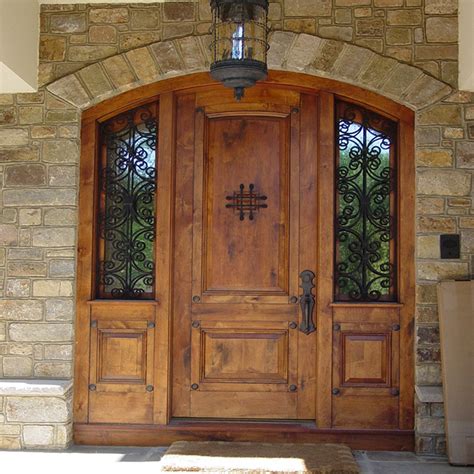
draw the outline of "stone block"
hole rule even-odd
[[[353,36],[353,28],[348,26],[320,26],[318,31],[321,37],[333,39],[343,41],[351,41]]]
[[[38,147],[20,147],[22,148],[0,149],[0,163],[17,162],[24,162],[39,161],[39,151]]]
[[[53,208],[51,209],[46,209],[44,215],[44,224],[47,225],[66,226],[75,224],[77,221],[77,212],[75,209],[57,208]]]
[[[461,251],[464,253],[474,253],[474,230],[463,230],[461,233]]]
[[[426,38],[428,42],[437,43],[457,43],[458,39],[458,21],[457,17],[444,17],[440,18],[436,17],[431,17],[426,19]]]
[[[35,126],[31,127],[31,136],[33,139],[54,138],[56,134],[56,128],[52,126],[38,125],[40,126]]]
[[[431,149],[419,148],[416,152],[416,162],[417,166],[428,167],[452,167],[453,161],[453,155],[451,150],[438,148],[436,149]]]
[[[20,225],[24,225],[28,226],[35,225],[41,225],[41,209],[19,209],[19,221]]]
[[[432,305],[428,306],[417,306],[415,313],[415,318],[418,323],[437,323],[439,322],[437,306]]]
[[[51,321],[72,321],[74,314],[74,306],[73,301],[66,299],[47,299],[46,302],[46,320]]]
[[[425,0],[425,13],[429,15],[435,15],[439,14],[441,15],[452,14],[456,14],[458,10],[458,0]]]
[[[12,224],[0,224],[0,245],[6,246],[10,246],[17,245],[18,241],[18,235],[17,226]]]
[[[371,62],[368,66],[366,70],[359,76],[360,81],[368,86],[375,88],[380,88],[385,81],[394,70],[395,70],[397,63],[394,59],[388,58],[381,56],[376,56]]]
[[[21,440],[19,436],[2,436],[4,435],[0,436],[0,449],[9,450],[17,450],[21,449]]]
[[[370,50],[353,45],[347,44],[339,57],[335,69],[335,74],[351,79],[358,76],[362,70],[366,68],[368,63],[373,60],[374,53]]]
[[[429,236],[417,236],[417,254],[418,258],[434,258],[432,259],[440,258],[440,250],[439,235],[431,235]]]
[[[321,43],[321,38],[303,33],[298,36],[294,42],[288,54],[287,65],[289,69],[303,71],[311,62],[317,50]]]
[[[49,166],[48,171],[48,186],[75,186],[77,182],[77,169],[72,166]],[[65,223],[61,223],[58,225],[66,225]],[[75,221],[71,223],[75,223]]]
[[[275,31],[269,36],[270,49],[268,53],[268,63],[270,67],[281,68],[283,63],[286,59],[286,56],[297,35],[291,32]]]
[[[16,260],[42,260],[43,256],[43,249],[25,248],[9,248],[8,251],[8,257],[9,261]]]
[[[460,228],[474,228],[474,217],[461,217],[459,221],[459,224]]]
[[[12,146],[12,147],[28,145],[29,142],[28,131],[26,128],[4,128],[0,130],[0,146]],[[2,150],[2,155],[0,155],[0,161],[8,161],[1,157],[4,156],[10,151],[6,150]],[[23,149],[23,153],[26,151]],[[20,150],[17,151],[20,153]]]
[[[7,420],[11,422],[46,423],[61,423],[69,421],[70,415],[70,408],[65,400],[54,397],[8,397],[6,404],[6,412]]]
[[[190,36],[188,37],[176,40],[181,53],[186,69],[190,71],[195,71],[202,70],[206,69],[208,65],[206,64],[205,59],[201,51],[198,39],[195,37]]]
[[[130,24],[131,28],[136,30],[151,29],[158,29],[160,22],[160,8],[154,9],[133,9],[131,12],[131,17]]]
[[[433,362],[441,362],[441,352],[439,347],[418,347],[416,350],[416,363]]]
[[[440,344],[439,327],[431,327],[423,326],[417,328],[417,337],[416,344]]]
[[[66,296],[72,296],[73,293],[71,281],[57,280],[35,280],[33,283],[33,296],[47,297]]]
[[[463,139],[464,137],[464,129],[461,127],[445,127],[443,131],[443,138],[448,139]]]
[[[59,188],[55,189],[25,189],[21,190],[17,189],[8,190],[4,191],[4,206],[68,206],[76,204],[76,191],[73,189],[68,189]]]
[[[91,8],[89,12],[89,19],[91,23],[97,23],[118,24],[127,23],[129,20],[129,13],[127,8],[123,7],[117,8]]]
[[[392,45],[410,45],[412,42],[412,38],[411,29],[407,28],[397,27],[388,27],[386,33],[386,38],[387,44]]]
[[[416,80],[408,92],[405,96],[407,101],[416,106],[421,107],[436,102],[442,98],[447,96],[451,91],[451,88],[442,82],[427,75],[423,75],[416,79]]]
[[[399,63],[395,67],[386,82],[382,85],[382,90],[397,97],[405,94],[406,92],[422,73],[416,68],[405,64]],[[427,131],[422,135],[422,139],[426,136],[428,140],[433,139],[437,135],[439,138],[439,130],[434,128],[434,131]],[[358,60],[354,57],[354,61]]]
[[[70,259],[65,260],[51,260],[49,264],[49,277],[75,277],[75,269],[74,260]]]
[[[415,366],[415,379],[417,382],[417,384],[424,385],[441,385],[442,381],[441,374],[441,364],[427,364],[419,365]]]
[[[90,102],[89,96],[76,76],[67,76],[54,82],[48,86],[48,90],[54,94],[61,97],[68,102],[79,108],[84,107]]]
[[[31,359],[27,357],[3,357],[3,375],[6,377],[31,377],[33,374],[33,364]]]
[[[156,64],[151,55],[150,51],[146,48],[138,48],[140,49],[135,49],[126,53],[127,58],[133,69],[135,74],[139,80],[146,82],[151,82],[158,79],[160,75],[160,73]]]
[[[78,74],[81,78],[92,97],[96,98],[113,90],[113,88],[105,74],[100,64],[93,64],[81,70]]]
[[[66,53],[66,37],[41,35],[39,49],[39,55],[40,61],[64,61]]]
[[[198,0],[199,16],[199,20],[206,20],[210,21],[212,19],[212,15],[210,6],[210,2],[207,0]],[[269,13],[268,15],[270,20],[279,20],[281,17],[281,5],[277,3],[270,3],[269,8]]]
[[[147,31],[143,32],[137,32],[127,33],[121,34],[119,39],[120,45],[120,50],[125,51],[131,49],[137,48],[143,46],[148,45],[155,42],[160,41],[161,37],[160,31]],[[192,32],[192,24],[191,26],[191,34]]]
[[[195,7],[194,3],[188,2],[170,2],[163,4],[163,15],[164,21],[172,22],[191,21],[195,19]]]
[[[348,8],[339,8],[335,10],[335,22],[339,24],[351,24],[352,22],[352,10]]]
[[[119,56],[115,56],[104,60],[102,63],[113,85],[117,88],[130,85],[136,81],[135,75],[133,73],[130,67],[126,61],[124,54]]]
[[[354,7],[367,5],[371,5],[371,0],[336,0],[336,6],[341,6]]]
[[[310,69],[318,73],[319,72],[323,74],[329,72],[333,70],[337,61],[341,54],[344,48],[344,43],[338,41],[328,40],[323,40],[314,57],[310,65]]]
[[[92,43],[104,44],[117,43],[117,29],[113,26],[108,25],[96,26],[94,25],[89,28],[89,42]]]
[[[441,79],[445,82],[451,85],[452,87],[457,88],[458,80],[458,61],[443,61],[441,64]]]
[[[47,323],[11,323],[9,326],[9,334],[10,340],[20,342],[68,342],[72,340],[73,329],[71,324]]]
[[[85,32],[87,27],[86,19],[86,15],[83,13],[68,13],[66,14],[58,14],[50,16],[50,31],[53,33],[78,33]]]
[[[418,417],[416,420],[416,429],[419,433],[428,434],[444,434],[444,419],[441,419],[429,417]]]
[[[5,168],[5,186],[37,186],[46,184],[46,171],[44,166],[39,164],[23,164],[19,165],[12,165]]]
[[[375,37],[380,36],[380,37],[384,35],[384,21],[381,19],[376,18],[372,19],[362,19],[356,20],[356,34],[359,36],[364,36]]]
[[[45,425],[25,425],[23,428],[23,440],[25,444],[25,447],[37,447],[52,446],[54,443],[54,430],[53,426]]]
[[[66,247],[73,246],[75,242],[75,228],[51,227],[46,227],[44,228],[34,228],[32,232],[33,246],[42,247]]]
[[[11,343],[11,341],[8,345],[8,352],[10,355],[14,355],[31,356],[33,353],[33,345],[31,344],[17,343]]]
[[[374,6],[377,7],[383,7],[381,8],[390,7],[399,7],[403,6],[403,0],[374,0]]]
[[[427,194],[453,196],[468,196],[471,191],[471,173],[459,170],[445,170],[428,169],[424,170],[419,170],[417,178],[417,192],[420,194]]]
[[[418,123],[421,125],[462,125],[461,109],[458,105],[446,104],[439,104],[422,111],[418,115]]]
[[[47,123],[58,123],[73,122],[77,122],[78,118],[77,112],[74,110],[50,110],[46,112],[45,121]]]
[[[416,142],[418,146],[439,145],[441,137],[440,133],[440,129],[437,127],[432,127],[418,126],[416,129]],[[391,79],[384,85],[384,89],[390,81]],[[400,79],[402,76],[400,74]]]
[[[387,11],[387,24],[390,25],[416,26],[422,24],[422,14],[420,9],[401,9],[399,10],[391,10]]]
[[[79,136],[79,127],[76,125],[62,125],[58,127],[58,134],[60,138],[78,138]]]
[[[461,262],[452,262],[444,261],[442,262],[419,262],[418,265],[417,274],[419,279],[431,281],[440,281],[448,279],[450,280],[455,279],[464,279],[469,276],[468,264]]]
[[[1,108],[0,111],[0,124],[1,126],[6,125],[13,125],[17,123],[17,113],[15,108],[13,107],[9,107],[7,108]]]
[[[439,60],[446,59],[457,60],[458,56],[458,49],[457,45],[415,45],[415,60]]]
[[[354,11],[354,16],[357,18],[369,17],[372,16],[372,8],[368,7],[363,7],[361,8],[355,8]]]
[[[93,62],[108,57],[115,55],[117,52],[116,46],[104,45],[75,45],[69,47],[68,52],[68,61],[87,62]]]
[[[72,360],[73,356],[73,344],[51,344],[44,346],[44,355],[45,359],[54,360]]]
[[[471,140],[469,141],[458,142],[456,145],[456,163],[457,167],[462,168],[474,168],[474,141]]]
[[[43,262],[8,262],[8,272],[9,276],[23,277],[40,276],[46,276],[47,269],[46,268],[46,264]]]
[[[7,279],[6,284],[5,296],[10,297],[26,297],[30,295],[30,291],[31,285],[30,280],[22,279],[15,279]]]
[[[417,285],[416,290],[416,295],[417,303],[426,304],[437,304],[437,289],[436,285],[432,284],[424,284],[422,285]]]
[[[174,44],[170,40],[165,42],[157,43],[150,46],[152,53],[154,54],[160,69],[163,74],[168,74],[175,73],[179,72],[183,70],[183,65],[180,57]]]
[[[424,436],[417,435],[415,440],[416,444],[415,449],[417,454],[423,455],[426,454],[432,454],[434,451],[435,442],[435,438],[434,437]]]
[[[34,377],[45,377],[64,378],[68,378],[72,377],[72,364],[69,362],[39,362],[34,364]]]
[[[417,217],[417,231],[420,232],[448,233],[453,233],[456,229],[456,222],[455,218],[447,217],[440,217],[422,216]]]

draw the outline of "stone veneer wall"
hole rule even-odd
[[[210,18],[208,0],[193,3],[110,5],[43,5],[41,19],[40,73],[41,90],[35,94],[0,95],[0,175],[1,179],[0,250],[0,379],[72,379],[75,266],[80,109],[138,85],[207,68]],[[439,337],[436,300],[436,280],[472,276],[474,272],[474,211],[472,201],[472,179],[474,160],[474,94],[455,91],[457,76],[457,0],[271,0],[270,17],[274,31],[269,60],[270,68],[302,71],[358,84],[417,109],[416,143],[417,177],[417,255],[416,382],[420,387],[441,385]],[[417,400],[417,451],[425,453],[445,453],[442,402]],[[29,423],[8,410],[8,397],[0,395],[0,447],[62,446],[48,429],[40,429],[44,442],[31,443]],[[460,260],[440,261],[439,234],[461,233],[462,253]],[[62,425],[70,431],[70,417]],[[65,445],[71,436],[62,436]],[[36,398],[39,409],[43,399]]]

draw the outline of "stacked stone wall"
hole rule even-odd
[[[39,73],[41,88],[36,94],[0,94],[0,379],[72,379],[75,272],[80,117],[81,109],[129,89],[164,78],[208,69],[209,61],[209,40],[210,12],[207,0],[191,3],[68,5],[42,5]],[[436,289],[437,280],[474,277],[474,217],[472,179],[474,167],[474,96],[470,93],[457,91],[457,2],[453,0],[286,0],[271,2],[272,46],[269,57],[270,67],[326,76],[374,90],[416,109],[417,232],[416,385],[438,387],[441,383],[440,352]],[[419,452],[445,454],[441,402],[417,402],[417,448]],[[439,237],[447,232],[461,234],[461,259],[440,260]],[[8,418],[0,410],[0,447],[27,447],[19,421],[18,434],[5,435]]]

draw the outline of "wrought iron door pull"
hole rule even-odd
[[[313,282],[315,275],[311,270],[305,270],[300,274],[301,282],[300,288],[303,288],[303,294],[300,298],[300,304],[303,318],[299,330],[305,334],[309,334],[315,331],[316,328],[313,322],[313,312],[315,304],[315,298],[311,291],[315,286]]]

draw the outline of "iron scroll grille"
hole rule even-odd
[[[363,302],[396,300],[396,182],[395,163],[396,151],[397,123],[387,119],[369,110],[344,102],[337,102],[337,138],[335,246],[335,296],[337,301],[356,301]]]
[[[153,299],[154,287],[154,268],[156,168],[157,130],[157,104],[149,104],[124,113],[104,123],[100,128],[101,140],[100,198],[98,218],[99,230],[98,298],[140,299]]]

